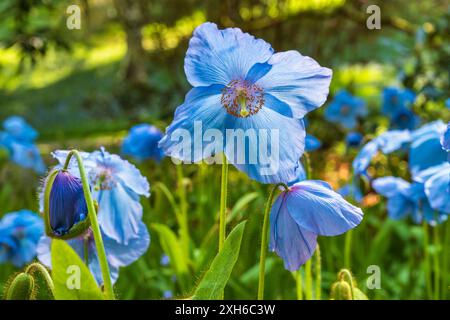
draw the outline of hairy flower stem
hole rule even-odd
[[[428,248],[429,244],[429,240],[428,227],[426,221],[423,221],[422,227],[423,227],[423,239],[424,261],[424,266],[426,286],[426,290],[428,298],[430,299],[432,298],[431,277],[430,262]]]
[[[115,298],[112,284],[110,276],[110,272],[105,250],[101,233],[98,221],[95,207],[90,190],[88,179],[84,168],[81,156],[77,150],[71,150],[68,155],[65,162],[63,169],[66,171],[73,155],[76,158],[81,179],[84,194],[87,206],[88,212],[89,217],[94,238],[103,280],[105,293],[106,298],[112,300]]]
[[[270,210],[272,205],[273,199],[277,190],[280,186],[284,188],[286,192],[290,189],[286,184],[282,183],[277,183],[272,189],[269,195],[265,208],[263,222],[261,238],[260,260],[259,269],[259,275],[258,296],[258,300],[264,300],[265,271],[265,264],[267,249],[268,238],[269,224],[269,218]]]
[[[302,277],[301,269],[300,269],[295,272],[296,288],[297,300],[303,300],[303,281]]]
[[[441,299],[445,300],[447,297],[450,291],[449,287],[448,278],[449,273],[448,270],[450,270],[449,260],[450,248],[450,223],[448,220],[445,224],[443,246],[443,253],[442,266],[443,273],[441,289],[442,290],[441,295],[442,293]]]
[[[219,221],[219,252],[221,251],[225,242],[226,234],[226,221],[227,199],[228,175],[228,161],[224,152],[222,155],[222,165],[221,188],[220,202]]]
[[[183,251],[186,259],[189,259],[189,248],[190,240],[188,222],[188,217],[187,213],[188,211],[186,195],[184,181],[184,177],[183,170],[181,165],[176,165],[178,185],[177,191],[180,203],[179,212],[180,210],[179,218],[180,236],[183,247]]]
[[[304,269],[305,267],[305,294],[306,300],[313,300],[313,287],[312,268],[312,262],[310,258],[305,264]]]
[[[352,237],[352,231],[354,230],[349,230],[345,235],[344,254],[344,266],[347,268],[351,269],[351,257]]]
[[[316,260],[315,261],[315,274],[316,278],[315,287],[315,299],[317,300],[321,300],[321,258],[320,247],[318,244],[315,253]]]
[[[439,256],[440,256],[439,252],[440,242],[439,231],[438,226],[436,226],[432,229],[433,233],[433,237],[434,251],[433,259],[434,279],[434,298],[435,300],[439,300],[440,292],[440,265]]]

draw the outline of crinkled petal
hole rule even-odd
[[[386,197],[392,197],[399,193],[403,194],[402,190],[406,190],[411,186],[408,182],[400,178],[389,176],[386,177],[382,177],[374,180],[373,179],[372,186],[377,193]]]
[[[275,251],[283,260],[286,269],[292,271],[298,270],[313,254],[317,245],[317,235],[300,227],[290,215],[285,204],[285,195],[283,194],[277,198],[271,209],[270,216],[270,242],[269,246],[271,251]]]
[[[237,28],[228,28],[223,30],[219,30],[216,24],[207,22],[197,27],[189,43],[189,47],[186,54],[184,67],[187,78],[189,82],[192,86],[208,86],[212,84],[219,84],[226,85],[231,81],[237,79],[243,79],[254,64],[266,62],[273,55],[273,50],[269,44],[263,40],[255,38],[249,34],[243,32]]]
[[[306,56],[302,56],[298,51],[287,51],[285,52],[275,53],[266,64],[262,64],[255,66],[268,72],[260,72],[264,75],[258,79],[253,75],[246,75],[251,80],[257,80],[256,84],[262,87],[264,91],[272,96],[285,105],[285,108],[280,108],[278,104],[268,104],[267,107],[271,108],[285,116],[297,118],[303,118],[307,113],[320,107],[327,99],[332,74],[332,70],[321,66],[314,60]],[[273,66],[268,69],[267,64]],[[254,72],[259,75],[261,74]]]
[[[431,206],[434,210],[444,212],[448,214],[450,213],[450,170],[442,170],[437,173],[430,178],[425,182],[425,192],[427,196]]]
[[[333,236],[341,234],[355,227],[361,222],[363,215],[361,209],[352,205],[348,202],[339,194],[332,190],[330,186],[322,181],[309,180],[296,183],[286,195],[286,205],[290,215],[301,228],[319,235],[329,236]]]

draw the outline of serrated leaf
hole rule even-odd
[[[54,284],[55,298],[57,300],[103,300],[104,296],[86,265],[82,261],[78,255],[65,241],[53,239],[51,247],[52,263],[52,276]]]
[[[238,258],[246,222],[244,221],[237,225],[231,232],[227,238],[221,251],[216,256],[197,287],[192,298],[195,300],[215,300],[222,299],[224,290],[236,262]]]

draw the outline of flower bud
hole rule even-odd
[[[49,175],[46,180],[44,188],[44,214],[46,229],[46,233],[49,237],[61,239],[70,239],[78,236],[84,233],[90,226],[86,201],[85,199],[81,180],[65,170],[54,170]]]
[[[14,278],[9,286],[6,291],[6,300],[32,300],[34,297],[34,290],[35,286],[34,284],[34,280],[32,276],[26,273],[20,273]]]
[[[332,285],[331,292],[331,299],[336,300],[352,300],[352,291],[349,283],[343,280],[339,280]]]

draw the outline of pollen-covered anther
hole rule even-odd
[[[257,113],[264,105],[264,93],[262,88],[257,85],[244,80],[233,80],[224,88],[221,99],[221,103],[226,109],[228,113],[234,116],[245,118]]]

